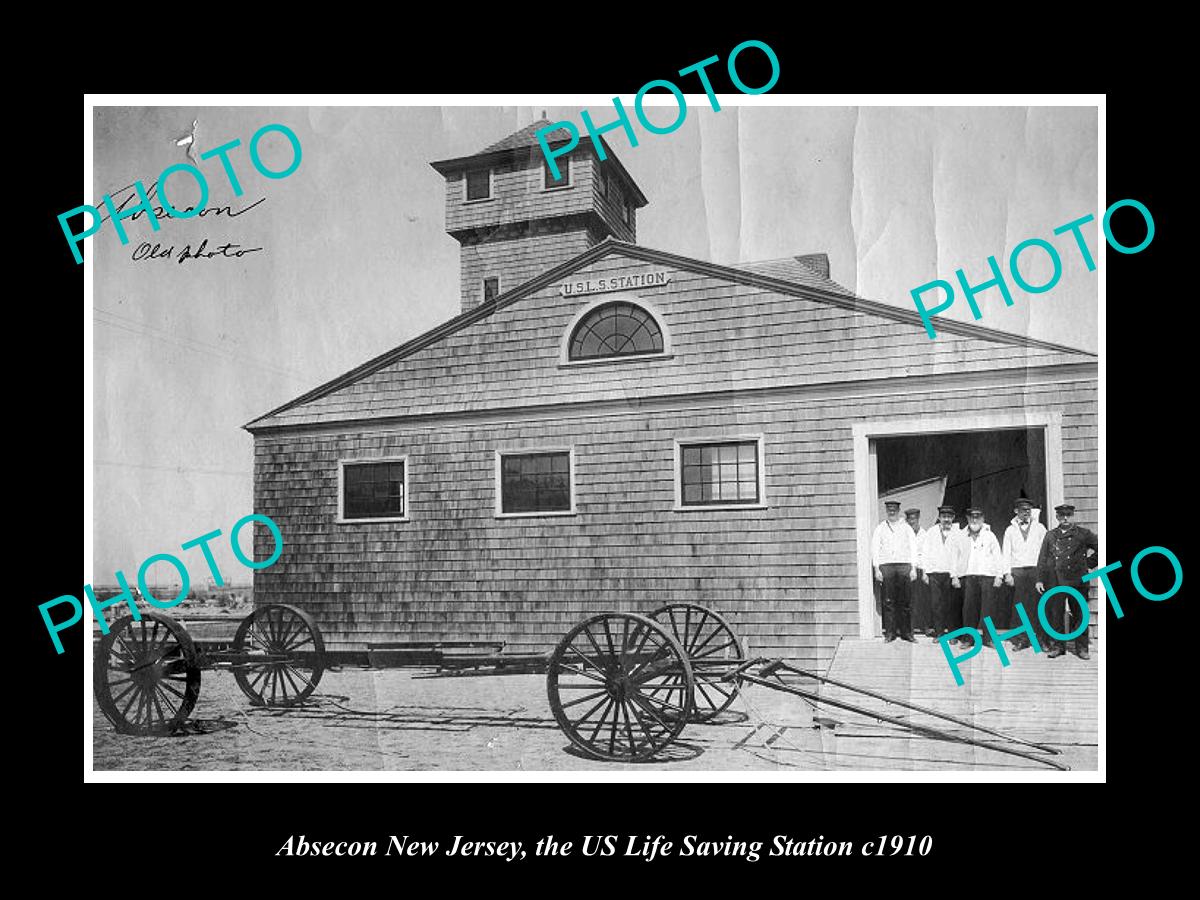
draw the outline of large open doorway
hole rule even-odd
[[[937,506],[944,503],[956,507],[959,522],[965,525],[964,509],[975,505],[984,510],[986,520],[1001,539],[1006,524],[1012,515],[1013,499],[1025,496],[1043,511],[1046,494],[1045,436],[1042,427],[977,432],[958,432],[873,438],[871,451],[875,454],[880,518],[883,513],[882,501],[886,498],[900,499],[906,509],[912,504],[921,510],[921,526],[928,527],[936,517]]]
[[[1040,521],[1049,527],[1054,523],[1046,511],[1061,500],[1061,428],[1059,416],[1048,414],[1040,416],[976,416],[954,420],[932,420],[865,423],[854,428],[859,558],[860,637],[872,637],[880,634],[880,622],[870,565],[870,534],[883,516],[883,499],[899,499],[905,508],[914,506],[922,510],[921,527],[934,523],[937,506],[945,502],[956,507],[959,523],[965,523],[964,509],[979,506],[998,539],[1002,539],[1016,498],[1026,496],[1038,508]]]

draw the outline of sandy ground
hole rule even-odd
[[[551,717],[542,674],[439,676],[433,670],[344,668],[327,672],[309,706],[294,710],[266,710],[251,707],[228,672],[205,671],[199,700],[185,733],[169,737],[134,737],[117,734],[93,702],[94,766],[96,770],[528,770],[701,769],[706,770],[896,768],[898,761],[850,752],[851,730],[816,726],[805,700],[751,686],[715,724],[689,724],[661,760],[635,764],[600,763],[577,754]],[[903,743],[915,759],[903,768],[1051,771],[1032,761],[948,742],[922,739],[919,753],[912,753],[912,732],[896,728],[897,744]],[[1096,746],[1064,747],[1064,758],[1072,768],[1096,769]]]

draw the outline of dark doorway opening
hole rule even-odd
[[[1047,482],[1045,430],[1041,427],[1035,427],[874,438],[879,492],[882,496],[909,486],[941,477],[945,477],[944,503],[955,506],[957,522],[965,523],[964,509],[976,505],[985,511],[985,519],[1000,538],[1013,514],[1013,501],[1019,497],[1028,497],[1039,510],[1042,523],[1048,525],[1046,509]],[[925,515],[921,527],[931,525],[932,515]]]

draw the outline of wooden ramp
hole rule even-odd
[[[1028,650],[1010,654],[1010,666],[1002,667],[996,654],[986,648],[963,666],[964,686],[958,687],[939,644],[922,637],[918,643],[842,640],[826,676],[941,712],[1012,736],[1059,749],[1062,755],[1044,755],[1075,770],[1097,770],[1098,653],[1086,662],[1070,654],[1053,660]],[[1055,771],[1048,765],[983,747],[941,739],[824,704],[813,707],[802,698],[754,687],[748,699],[776,730],[766,741],[785,764],[817,769],[982,770]],[[916,724],[1039,755],[1039,751],[848,690],[789,675],[787,681],[797,687]]]

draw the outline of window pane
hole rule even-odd
[[[564,452],[507,455],[502,457],[501,468],[502,511],[507,513],[528,512],[562,511],[570,509],[570,474],[569,453]]]
[[[467,171],[466,199],[470,200],[486,198],[490,196],[490,169]]]
[[[598,357],[604,355],[599,336],[590,330],[583,338],[579,352],[572,358],[587,358]]]
[[[343,514],[346,519],[365,518],[404,517],[404,463],[400,462],[346,464],[343,469]]]
[[[691,505],[739,503],[758,503],[758,463],[756,442],[729,442],[720,444],[681,446],[681,471],[682,503]]]
[[[570,166],[569,157],[560,157],[555,160],[559,170],[560,178],[556,180],[552,173],[548,162],[543,168],[544,174],[544,183],[545,187],[549,187],[564,186],[570,184],[570,175],[569,170]]]
[[[484,279],[484,302],[490,301],[498,295],[499,280],[496,276]]]

